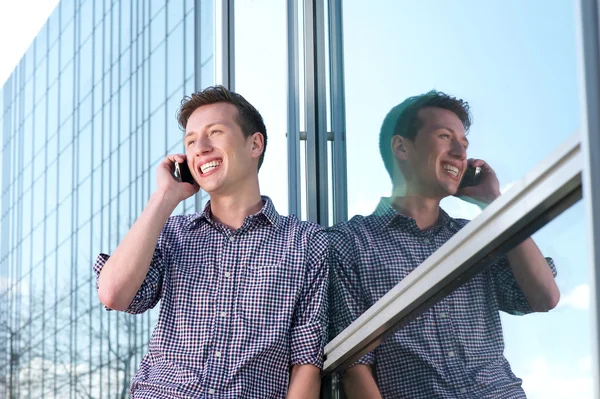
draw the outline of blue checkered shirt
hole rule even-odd
[[[263,198],[264,206],[260,212],[245,219],[240,229],[233,231],[211,219],[210,202],[201,214],[173,216],[168,219],[160,235],[150,268],[140,289],[126,311],[133,314],[141,313],[161,302],[159,318],[150,340],[149,347],[131,384],[132,398],[284,398],[288,388],[290,367],[297,364],[310,364],[321,368],[327,327],[327,244],[325,233],[318,225],[300,221],[294,216],[279,216],[268,196]],[[109,256],[100,254],[94,266],[95,273],[99,274]]]
[[[512,398],[526,398],[520,379],[515,376],[503,354],[504,346],[499,310],[512,314],[525,314],[532,311],[524,295],[516,283],[505,256],[475,276],[429,310],[388,338],[373,351],[358,361],[372,366],[379,389],[384,398],[431,399]],[[453,219],[441,209],[438,224],[424,231],[420,230],[414,220],[395,211],[386,199],[382,199],[374,213],[368,217],[357,216],[329,231],[331,268],[330,275],[331,337],[337,335],[467,224],[467,220]],[[549,266],[556,276],[556,270],[552,261],[548,259]]]

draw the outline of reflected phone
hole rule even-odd
[[[192,175],[187,162],[180,163],[176,162],[174,164],[174,176],[178,182],[185,182],[190,184],[194,184],[196,183]]]
[[[475,167],[468,165],[466,170],[461,181],[459,188],[469,187],[478,185],[481,181],[481,167]]]

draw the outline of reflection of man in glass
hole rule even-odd
[[[148,352],[131,384],[132,398],[283,398],[317,398],[319,394],[320,372],[326,325],[327,245],[320,226],[277,214],[270,198],[260,195],[258,176],[266,145],[266,129],[260,113],[241,96],[220,86],[207,89],[184,99],[179,115],[179,123],[185,131],[184,143],[187,153],[167,156],[158,167],[157,188],[137,221],[110,257],[101,253],[94,267],[97,274],[98,296],[108,308],[141,314],[161,301],[159,319],[151,338]],[[179,203],[197,192],[200,185],[211,197],[202,214],[170,216]],[[195,184],[176,181],[172,175],[175,162],[188,164]]]
[[[381,200],[374,213],[366,217],[356,216],[348,222],[331,228],[332,267],[331,278],[332,334],[338,334],[462,228],[469,221],[451,217],[440,208],[440,201],[449,195],[467,196],[484,206],[500,196],[498,181],[494,172],[483,160],[467,160],[468,139],[464,136],[471,124],[468,103],[433,90],[426,94],[409,98],[389,112],[383,123],[380,134],[380,152],[393,183],[392,197]],[[356,398],[466,398],[525,398],[520,381],[513,373],[503,354],[504,347],[499,310],[514,314],[547,311],[556,306],[560,295],[554,279],[556,271],[552,261],[545,259],[532,239],[528,238],[493,265],[477,275],[415,320],[391,336],[344,373],[344,387],[349,397]],[[482,170],[480,185],[458,189],[468,163]]]

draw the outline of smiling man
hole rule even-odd
[[[279,216],[269,198],[260,194],[258,176],[267,142],[266,128],[258,111],[240,95],[220,87],[210,87],[183,100],[178,119],[185,132],[184,142],[186,154],[170,155],[158,166],[157,188],[139,218],[111,256],[100,254],[95,265],[99,298],[106,308],[141,314],[161,301],[159,319],[151,338],[148,351],[131,383],[131,396],[137,398],[315,398],[319,396],[320,372],[326,335],[327,246],[323,232],[317,225],[300,221],[294,216]],[[201,214],[169,216],[180,202],[196,193],[200,187],[210,195],[210,200]],[[196,184],[180,182],[173,178],[174,162],[187,163]]]
[[[392,182],[392,196],[381,200],[374,213],[366,217],[358,216],[329,230],[331,264],[331,335],[335,336],[383,296],[469,222],[451,217],[439,206],[444,197],[455,195],[485,207],[500,195],[498,179],[489,165],[481,159],[467,159],[468,141],[466,135],[471,123],[469,108],[466,102],[436,91],[432,91],[406,100],[391,110],[385,118],[380,133],[380,152]],[[551,259],[545,259],[532,239],[528,238],[487,269],[472,278],[415,320],[395,333],[345,372],[343,380],[348,398],[408,398],[415,399],[454,398],[525,398],[520,379],[515,376],[503,354],[504,345],[499,310],[516,315],[552,309],[558,302],[559,292],[554,279],[556,270]],[[474,168],[481,168],[481,179],[477,185],[459,188],[469,163]]]

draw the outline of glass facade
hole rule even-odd
[[[2,183],[0,261],[0,398],[49,397],[128,398],[130,382],[147,347],[159,308],[137,317],[104,310],[97,299],[92,264],[97,253],[113,251],[142,210],[156,186],[155,168],[167,153],[182,152],[182,135],[174,117],[183,96],[223,80],[257,107],[265,119],[269,142],[259,178],[262,193],[271,197],[280,214],[294,213],[328,227],[374,211],[381,198],[391,195],[392,185],[380,154],[378,134],[387,111],[407,98],[435,89],[469,101],[473,118],[467,157],[484,159],[495,170],[503,196],[530,183],[531,172],[543,169],[572,136],[587,131],[582,115],[580,58],[586,56],[578,53],[578,8],[572,2],[469,0],[458,5],[440,0],[413,3],[385,0],[364,6],[364,2],[335,0],[269,1],[241,0],[169,0],[165,2],[62,0],[4,86],[0,101]],[[594,337],[594,282],[584,237],[586,213],[579,196],[572,206],[553,214],[532,236],[543,254],[554,259],[561,301],[551,312],[519,316],[501,313],[504,354],[530,399],[598,398]],[[440,204],[453,217],[477,221],[483,211],[477,206],[453,195]],[[339,369],[329,371],[322,397],[344,397],[342,385],[333,377]],[[189,213],[199,210],[207,198],[205,193],[181,203],[174,213]],[[411,332],[423,317],[403,327]],[[425,317],[438,317],[434,308]],[[231,40],[222,40],[225,28]]]
[[[203,43],[196,43],[198,16],[210,29],[212,18],[212,3],[207,1],[173,0],[168,2],[64,0],[54,11],[4,87],[2,114],[2,248],[0,266],[0,397],[15,398],[128,397],[129,383],[146,349],[156,315],[153,311],[138,317],[104,311],[97,298],[91,265],[98,252],[113,250],[141,211],[156,184],[155,167],[167,153],[181,152],[183,135],[176,123],[176,112],[184,94],[193,92],[197,84],[207,85],[213,82],[211,29],[202,32]],[[196,205],[192,199],[179,205],[177,213],[194,211]],[[196,68],[195,52],[200,46],[203,64]]]

